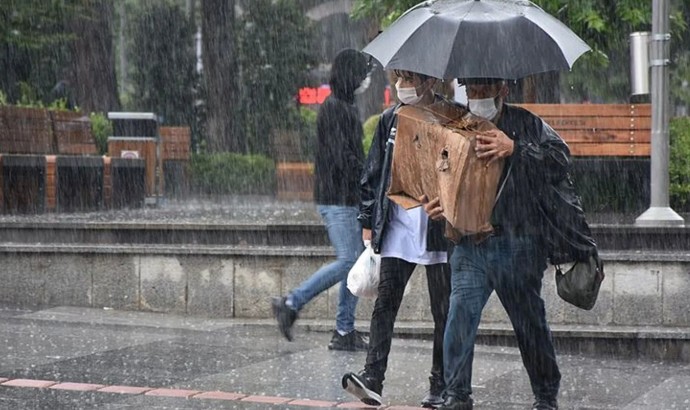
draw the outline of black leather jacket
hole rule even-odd
[[[522,108],[504,104],[497,127],[515,142],[514,154],[507,159],[501,181],[507,177],[504,188],[495,205],[491,218],[494,225],[500,225],[504,230],[522,234],[539,235],[544,243],[548,259],[554,264],[584,260],[590,255],[597,253],[596,244],[592,237],[582,209],[580,199],[570,178],[571,161],[569,147],[552,128],[537,116]]]
[[[396,105],[383,112],[379,120],[368,156],[366,160],[360,184],[360,212],[358,218],[363,228],[372,230],[372,248],[375,253],[379,253],[388,220],[388,213],[390,205],[390,201],[386,194],[390,183],[390,176],[395,134],[395,126],[397,118],[395,112],[401,105]],[[449,244],[444,237],[445,221],[429,221],[427,231],[427,251],[447,251]]]

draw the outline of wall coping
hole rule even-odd
[[[87,253],[106,254],[163,255],[222,255],[235,256],[239,255],[256,256],[285,256],[304,257],[317,256],[332,257],[336,255],[331,246],[274,246],[252,245],[162,245],[148,244],[143,247],[139,244],[35,244],[13,243],[0,243],[0,253],[66,253],[83,254]],[[638,250],[640,251],[601,251],[600,255],[604,261],[629,262],[690,262],[690,250],[682,252],[670,251]]]

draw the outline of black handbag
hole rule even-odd
[[[580,199],[569,175],[555,184],[548,184],[543,188],[540,196],[539,207],[545,222],[543,235],[546,242],[549,260],[556,268],[556,285],[558,295],[565,301],[579,308],[587,310],[592,309],[595,303],[604,277],[603,263],[599,257],[596,243],[593,239],[582,208]],[[563,274],[560,264],[574,262],[574,265]]]
[[[585,261],[578,261],[568,270],[564,274],[560,266],[556,265],[556,272],[555,276],[558,295],[565,301],[579,308],[586,310],[591,310],[595,305],[601,284],[605,276],[603,269],[603,261],[595,254]]]

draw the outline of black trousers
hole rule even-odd
[[[404,290],[415,268],[416,264],[396,258],[385,258],[381,259],[378,294],[372,315],[370,330],[369,345],[365,368],[366,373],[383,381],[387,366],[392,339],[395,320],[403,298]],[[433,356],[431,374],[443,380],[443,341],[449,305],[450,285],[450,269],[448,264],[437,264],[425,266],[432,314],[434,322]]]

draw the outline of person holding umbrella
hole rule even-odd
[[[354,328],[355,311],[358,300],[347,288],[347,275],[364,248],[361,238],[361,227],[357,219],[359,201],[359,181],[364,161],[363,144],[363,129],[357,108],[354,104],[356,95],[364,91],[370,83],[370,68],[368,58],[362,53],[353,49],[344,49],[337,54],[332,65],[330,78],[331,94],[322,105],[317,116],[317,138],[318,142],[315,161],[315,180],[314,197],[327,229],[330,240],[336,251],[337,260],[321,268],[287,295],[272,300],[272,309],[282,335],[289,341],[293,340],[292,328],[301,309],[316,296],[338,283],[340,287],[335,329],[327,349],[349,351],[366,350],[368,345],[362,334]]]
[[[382,404],[381,394],[391,346],[395,320],[402,301],[405,288],[416,266],[425,265],[431,308],[434,324],[433,353],[429,392],[422,400],[423,407],[437,407],[444,402],[442,395],[445,385],[443,377],[443,337],[446,325],[450,288],[450,272],[447,262],[447,251],[449,244],[444,237],[445,222],[431,222],[421,207],[407,210],[389,200],[386,194],[389,186],[397,117],[398,105],[387,110],[381,115],[361,179],[361,198],[359,218],[363,226],[362,239],[371,241],[374,252],[381,254],[380,277],[378,293],[371,319],[369,348],[364,369],[360,374],[348,373],[343,376],[342,387],[366,404],[378,406]],[[428,108],[433,103],[456,104],[434,93],[433,88],[438,79],[421,74],[407,71],[395,70],[397,95],[402,104]]]
[[[473,405],[471,382],[474,345],[482,311],[491,293],[495,291],[510,318],[535,399],[533,409],[548,410],[558,409],[557,398],[561,378],[541,292],[543,274],[547,266],[547,247],[543,234],[546,223],[540,210],[539,199],[540,191],[545,185],[567,177],[570,161],[569,148],[549,125],[527,110],[503,102],[508,93],[507,81],[497,78],[466,78],[458,80],[465,85],[470,112],[494,122],[498,129],[477,136],[476,155],[489,161],[504,157],[505,163],[498,196],[491,217],[493,232],[487,236],[472,235],[462,237],[456,244],[449,262],[452,270],[450,306],[444,342],[444,361],[447,402],[440,408],[447,410],[471,410]],[[441,220],[443,210],[437,197],[423,205],[431,220]]]

